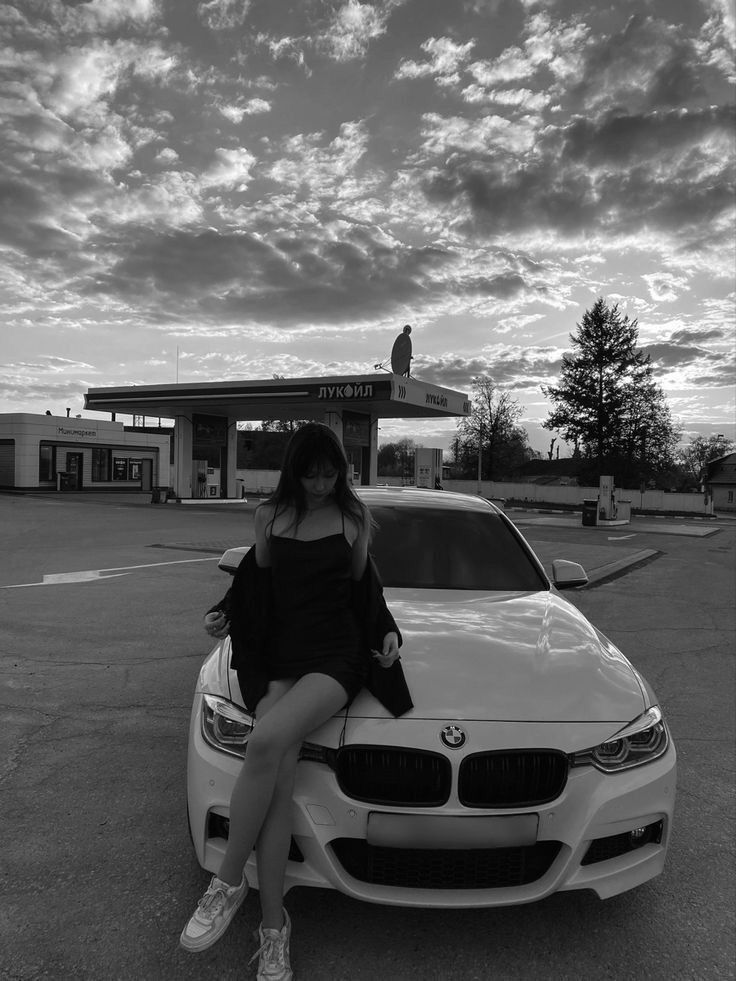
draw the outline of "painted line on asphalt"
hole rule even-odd
[[[28,588],[26,587],[89,582],[118,577],[125,575],[134,570],[179,564],[217,561],[220,556],[213,556],[206,558],[201,558],[144,564],[126,567],[96,570],[88,570],[66,573],[59,573],[44,575],[43,580],[38,582],[0,586],[1,589]]]

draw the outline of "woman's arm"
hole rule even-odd
[[[368,549],[370,537],[370,516],[366,510],[363,515],[361,523],[355,522],[358,530],[358,534],[352,546],[352,567],[351,571],[352,579],[356,581],[361,580],[365,571],[368,557]]]
[[[204,617],[204,624],[206,632],[211,636],[220,639],[228,636],[230,624],[229,614],[231,598],[231,589],[230,588],[220,602],[208,610]]]
[[[268,539],[269,525],[271,524],[273,515],[273,506],[263,503],[256,508],[255,517],[255,532],[256,540],[255,547],[256,562],[259,568],[267,568],[271,566],[271,561],[270,548]]]

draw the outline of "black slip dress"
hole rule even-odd
[[[343,532],[312,540],[301,540],[271,534],[269,539],[274,600],[274,628],[269,670],[270,678],[299,678],[310,673],[326,674],[338,681],[345,690],[349,702],[365,684],[368,672],[367,660],[361,649],[360,631],[351,607],[352,548],[345,537],[343,517]]]

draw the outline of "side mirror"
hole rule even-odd
[[[251,546],[237,547],[228,549],[221,557],[218,563],[218,568],[232,575],[236,572],[242,560],[249,550]]]
[[[552,565],[553,571],[553,582],[557,589],[568,589],[583,586],[588,583],[588,577],[583,567],[578,563],[566,560],[559,559],[553,561]]]

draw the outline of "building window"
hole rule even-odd
[[[55,447],[41,444],[39,448],[39,481],[53,481],[55,478]]]
[[[107,449],[94,448],[92,451],[92,482],[105,482],[110,480],[110,471],[111,451]]]

